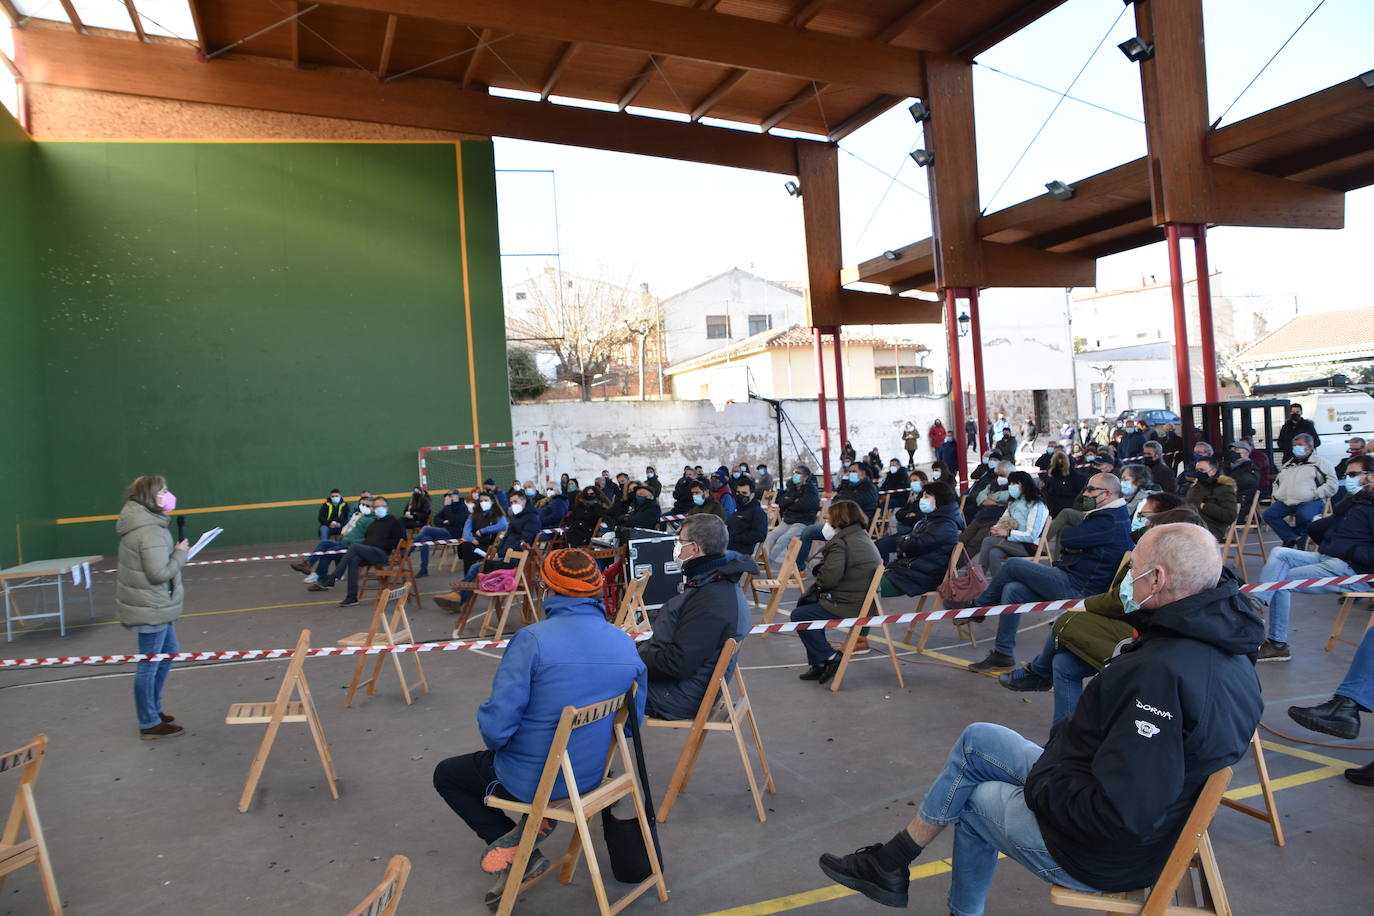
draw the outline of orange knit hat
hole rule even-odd
[[[604,579],[593,558],[586,552],[580,549],[560,549],[551,552],[544,561],[542,568],[542,578],[547,587],[558,594],[580,597],[595,597],[602,593]]]

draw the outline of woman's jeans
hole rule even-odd
[[[1291,548],[1277,547],[1272,549],[1262,569],[1259,581],[1269,582],[1357,575],[1356,571],[1342,559]],[[1267,637],[1275,643],[1287,643],[1291,595],[1295,591],[1307,594],[1368,591],[1371,583],[1319,586],[1308,588],[1254,593],[1254,597],[1268,604]]]
[[[422,527],[415,540],[419,542],[426,542],[438,540],[449,540],[454,537],[449,530],[442,527],[427,525]],[[421,559],[419,574],[423,575],[428,573],[428,568],[430,552],[430,546],[427,542],[418,544]]]
[[[922,801],[919,814],[926,823],[955,826],[949,908],[953,916],[982,916],[1000,851],[1046,881],[1076,890],[1095,891],[1070,876],[1053,860],[1045,845],[1035,816],[1024,801],[1024,782],[1043,749],[1008,728],[988,723],[975,723],[966,727],[951,751],[946,763]]]
[[[142,661],[137,663],[133,689],[135,705],[140,729],[148,729],[161,723],[160,714],[162,710],[162,690],[173,662],[169,660],[155,661]],[[139,654],[176,653],[180,650],[173,623],[169,623],[156,628],[155,632],[137,632]]]

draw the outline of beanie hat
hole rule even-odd
[[[593,597],[599,595],[603,589],[604,579],[593,558],[585,551],[578,549],[560,549],[551,552],[546,558],[542,567],[542,577],[546,586],[556,593],[568,596],[583,597]]]

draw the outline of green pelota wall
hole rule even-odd
[[[322,143],[38,143],[33,188],[34,285],[42,347],[36,378],[45,387],[42,449],[54,484],[49,516],[60,519],[116,513],[123,487],[139,473],[164,473],[184,509],[322,498],[330,487],[392,493],[414,486],[418,446],[474,442],[469,377],[458,166],[461,162],[480,439],[505,442],[511,435],[500,283],[493,156],[490,143],[434,144]],[[226,528],[219,545],[310,539],[315,530],[314,505],[188,515],[192,535],[216,525]],[[114,551],[112,521],[57,525],[55,547],[64,553]]]

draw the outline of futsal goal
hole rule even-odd
[[[542,485],[549,481],[547,440],[522,441],[431,446],[421,447],[418,451],[419,480],[433,493],[456,489],[469,489],[489,478],[504,490],[516,479],[532,479]]]

